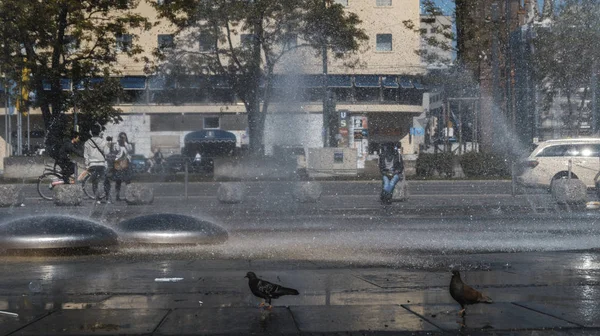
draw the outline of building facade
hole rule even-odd
[[[349,11],[358,14],[369,38],[356,55],[355,67],[349,69],[343,61],[329,57],[328,69],[329,77],[328,84],[333,96],[339,123],[338,146],[356,148],[363,159],[383,142],[402,142],[406,152],[414,152],[413,136],[409,136],[414,119],[423,113],[423,94],[425,90],[419,79],[425,69],[415,51],[420,48],[420,38],[418,34],[404,27],[401,21],[408,20],[419,22],[420,13],[419,0],[335,0]],[[123,52],[116,67],[122,74],[121,83],[125,90],[125,98],[115,103],[124,113],[122,123],[107,126],[106,135],[114,135],[124,130],[135,144],[136,153],[150,156],[154,148],[159,147],[166,153],[179,153],[183,145],[184,136],[191,131],[220,129],[236,134],[238,148],[248,144],[246,108],[223,78],[207,75],[203,80],[204,84],[174,87],[165,82],[159,74],[148,74],[149,64],[132,60]],[[281,60],[277,67],[274,87],[278,88],[274,94],[266,121],[265,140],[265,152],[270,155],[279,147],[305,148],[323,146],[323,112],[321,84],[322,68],[321,57],[315,57],[315,51],[298,49]],[[149,31],[135,32],[139,37],[138,42],[146,51],[137,59],[152,58],[154,49],[174,45],[181,36],[173,36],[174,28],[157,17],[157,13],[149,3],[141,0],[137,11],[157,24]],[[40,112],[33,110],[22,124],[24,133],[29,127],[30,135],[43,130]],[[132,36],[125,34],[118,38],[116,48],[124,50],[132,43]],[[66,79],[63,89],[74,90],[78,87]],[[31,137],[30,146],[41,143],[42,139]],[[13,136],[16,130],[14,117],[11,124]]]

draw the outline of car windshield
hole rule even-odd
[[[53,335],[126,334],[142,335],[483,334],[595,334],[599,329],[600,271],[600,0],[101,0],[0,0],[0,335]]]

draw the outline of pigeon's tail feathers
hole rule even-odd
[[[482,294],[480,299],[479,300],[480,303],[485,303],[489,304],[493,303],[493,300],[491,298],[487,296]]]
[[[277,291],[279,295],[299,295],[299,293],[296,289],[283,287],[279,287],[281,288]]]

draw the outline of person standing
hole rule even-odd
[[[125,132],[121,132],[118,136],[117,143],[112,144],[115,155],[115,159],[112,168],[112,178],[115,182],[116,201],[121,201],[120,193],[122,184],[124,181],[127,186],[131,183],[131,169],[130,160],[131,162],[130,154],[133,150],[131,145]]]
[[[106,141],[100,136],[101,128],[99,125],[94,125],[91,130],[92,137],[85,142],[84,147],[84,157],[86,169],[90,175],[90,179],[92,184],[92,189],[98,203],[110,202],[110,181],[107,177],[107,171],[106,156],[110,150]],[[104,197],[100,197],[98,191],[98,184],[101,179],[103,181]]]
[[[160,147],[156,147],[153,153],[153,158],[149,161],[151,162],[151,166],[148,171],[150,173],[151,171],[158,172],[156,171],[162,172],[161,165],[162,165],[164,161],[164,157],[161,151]]]
[[[383,146],[383,151],[380,155],[379,160],[379,167],[382,178],[382,184],[381,200],[383,204],[391,204],[392,202],[393,192],[396,185],[402,177],[404,169],[403,161],[398,152],[397,148],[392,144],[387,144]]]

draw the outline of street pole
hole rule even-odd
[[[8,129],[9,119],[8,117],[9,113],[9,95],[8,84],[8,80],[5,76],[4,91],[5,89],[5,156],[9,156],[9,127]]]
[[[491,54],[492,62],[492,117],[490,121],[492,124],[492,133],[485,136],[492,136],[492,151],[496,151],[499,147],[497,142],[500,140],[495,137],[494,126],[498,123],[494,122],[494,118],[499,118],[500,114],[499,107],[499,88],[500,84],[499,63],[499,39],[498,41],[499,28],[498,3],[495,1],[492,5],[492,21],[494,28],[492,34],[493,34],[492,41],[492,56]]]
[[[462,105],[460,100],[458,103],[458,121],[457,125],[458,129],[459,145],[459,154],[463,155],[463,129],[462,110]]]
[[[19,110],[20,109],[20,105],[19,103],[19,108],[14,109],[16,110],[17,132],[17,155],[20,156],[22,155],[22,116]]]
[[[328,64],[327,45],[325,40],[323,40],[322,49],[322,78],[323,98],[322,102],[323,112],[323,147],[330,147],[329,139],[330,137],[330,118],[328,104],[329,95],[328,92]],[[325,12],[327,5],[327,0],[323,0],[323,9]]]
[[[592,125],[592,133],[597,134],[599,127],[598,123],[600,118],[598,116],[598,107],[597,98],[598,100],[597,93],[598,88],[597,81],[598,83],[597,68],[597,62],[593,60],[592,66],[591,83],[590,87],[592,92],[591,99],[591,103]]]
[[[27,151],[31,156],[31,149],[30,142],[31,144],[30,137],[30,111],[28,107],[27,114]]]

